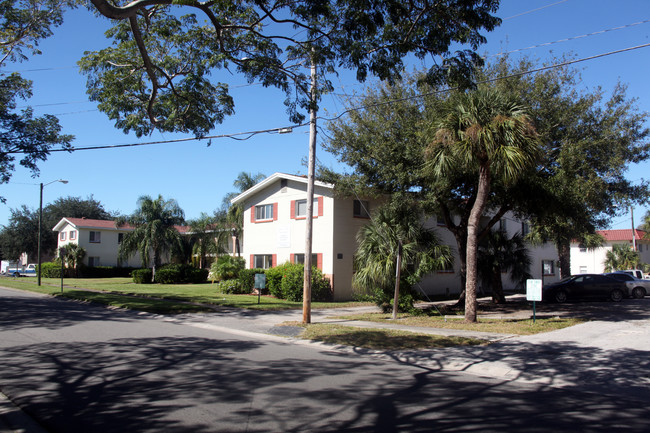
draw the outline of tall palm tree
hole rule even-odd
[[[229,228],[235,239],[235,252],[237,256],[241,255],[240,241],[243,230],[243,218],[244,210],[241,204],[231,205],[230,200],[245,191],[251,188],[267,177],[261,171],[255,174],[246,172],[240,172],[232,185],[236,188],[237,192],[232,192],[226,195],[223,200],[221,221],[225,228]]]
[[[502,273],[509,272],[512,282],[521,283],[531,277],[529,271],[532,262],[523,237],[518,233],[509,238],[504,230],[492,230],[483,238],[479,244],[478,271],[480,279],[491,287],[493,303],[505,303],[502,280]]]
[[[444,106],[441,117],[434,126],[435,137],[427,150],[427,166],[434,177],[443,176],[461,167],[474,175],[476,180],[474,196],[467,225],[465,307],[465,321],[476,322],[477,256],[479,224],[488,200],[492,180],[497,177],[505,184],[514,183],[524,171],[533,165],[539,152],[537,136],[531,120],[522,107],[511,99],[493,89],[487,88],[480,88],[474,91],[452,95]]]
[[[397,210],[386,206],[378,209],[373,215],[370,223],[361,228],[357,235],[358,247],[355,256],[355,270],[353,285],[357,290],[370,291],[374,289],[379,289],[385,293],[391,293],[396,282],[397,268],[397,257],[401,242],[402,250],[401,271],[405,271],[405,280],[413,285],[427,274],[434,270],[447,268],[452,262],[452,256],[449,247],[445,245],[441,245],[435,233],[423,226],[418,212],[411,209]]]
[[[150,254],[153,254],[152,267],[152,282],[155,282],[156,268],[160,266],[163,254],[178,251],[182,249],[181,235],[175,226],[184,224],[184,213],[175,200],[165,200],[160,194],[157,199],[153,199],[149,196],[141,196],[138,200],[138,208],[131,216],[119,218],[117,222],[118,227],[126,225],[133,227],[133,231],[125,234],[123,241],[120,245],[118,253],[118,260],[124,260],[139,251],[144,266],[148,268],[150,261]]]

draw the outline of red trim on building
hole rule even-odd
[[[296,218],[295,211],[296,202],[295,200],[291,200],[290,205],[290,219],[294,219]]]
[[[295,256],[295,254],[291,253],[290,256],[290,263],[292,264],[296,262],[294,262]]]
[[[255,223],[255,205],[251,206],[251,223]]]
[[[323,262],[323,254],[321,253],[317,253],[317,268],[322,271],[323,267],[322,268]]]
[[[322,196],[321,196],[317,198],[318,202],[318,215],[316,216],[322,217],[323,215],[323,205],[324,201]]]
[[[276,202],[277,203],[273,203],[273,221],[276,221],[278,218],[278,203]]]
[[[271,267],[276,267],[277,265],[277,254],[272,254],[272,258]]]
[[[250,256],[250,269],[254,269],[254,256],[252,253]]]

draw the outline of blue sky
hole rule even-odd
[[[209,148],[206,142],[196,141],[116,149],[55,153],[40,165],[41,176],[33,180],[29,171],[18,168],[9,184],[0,186],[7,203],[0,206],[0,224],[7,224],[11,209],[25,205],[36,210],[39,203],[39,182],[47,183],[61,178],[68,180],[69,184],[54,183],[44,188],[44,204],[65,196],[93,197],[103,203],[106,209],[127,214],[134,211],[138,196],[147,195],[176,199],[189,219],[198,217],[201,212],[211,213],[220,206],[223,196],[233,190],[232,182],[240,171],[269,174],[276,172],[306,174],[304,163],[308,149],[308,127],[296,129],[292,134],[261,134],[244,141],[215,138]],[[487,35],[488,41],[480,50],[490,55],[587,35],[568,41],[525,50],[520,53],[541,58],[568,53],[583,58],[650,43],[650,22],[632,25],[650,19],[650,0],[504,0],[498,15],[504,19],[503,25]],[[103,34],[109,23],[92,15],[86,9],[67,13],[65,23],[55,30],[54,36],[40,44],[43,54],[21,64],[9,65],[5,70],[18,71],[34,82],[34,96],[29,102],[38,114],[49,113],[58,116],[65,132],[76,136],[75,147],[121,144],[184,138],[190,135],[156,133],[141,140],[115,129],[111,121],[87,100],[84,77],[77,72],[76,63],[84,51],[101,49],[108,43]],[[640,111],[650,111],[650,46],[576,64],[582,74],[584,88],[592,90],[599,86],[608,92],[620,81],[629,85],[628,95],[637,98]],[[277,128],[289,125],[280,92],[245,83],[240,77],[218,77],[229,81],[236,104],[236,114],[212,131],[213,135]],[[336,94],[359,92],[364,88],[345,73],[334,82]],[[334,94],[323,100],[321,116],[330,117],[340,112],[343,106]],[[628,178],[636,182],[650,177],[650,163],[629,167]],[[631,228],[630,214],[625,213],[613,220],[611,229]],[[321,163],[337,168],[336,160],[320,148],[316,154]],[[635,225],[646,212],[645,208],[634,208]]]

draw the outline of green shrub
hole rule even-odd
[[[398,302],[398,311],[403,312],[411,312],[415,311],[414,304],[419,298],[415,292],[413,292],[409,285],[402,281],[400,284],[400,292]],[[394,288],[387,288],[384,290],[377,288],[372,295],[373,301],[376,305],[380,307],[384,313],[392,312],[393,308],[394,294]]]
[[[103,278],[126,277],[131,277],[131,273],[138,268],[128,267],[117,267],[105,266],[89,267],[79,263],[77,275],[81,278]],[[75,270],[67,270],[71,275],[75,275]]]
[[[241,257],[236,257],[228,255],[223,255],[218,258],[216,262],[212,264],[210,271],[212,275],[211,279],[214,281],[222,281],[237,278],[240,272],[245,269],[245,259]]]
[[[275,267],[271,268],[265,270],[266,280],[266,284],[270,294],[280,299],[284,299],[281,286],[282,280],[287,268],[292,265],[288,262]]]
[[[253,291],[255,283],[255,274],[265,274],[265,270],[260,268],[256,268],[254,269],[245,269],[241,270],[237,279],[240,283],[243,290],[247,290],[247,293],[251,293]],[[266,286],[268,289],[268,279]]]
[[[303,300],[304,282],[304,265],[300,264],[294,264],[287,267],[286,271],[281,283],[283,298],[290,301],[299,302]],[[322,271],[316,267],[312,267],[311,284],[311,299],[314,301],[325,301],[331,299],[331,292],[329,280],[323,276]]]
[[[61,278],[61,263],[56,261],[51,262],[46,262],[41,264],[41,276],[44,278]]]
[[[134,283],[141,284],[146,284],[151,283],[152,279],[152,270],[150,269],[137,269],[132,271],[132,276]]]
[[[181,270],[176,268],[170,267],[162,267],[156,270],[155,279],[155,283],[164,284],[173,284],[180,283],[182,279],[182,274]]]
[[[237,279],[231,279],[223,281],[216,284],[216,291],[226,294],[250,294],[252,291],[243,287],[241,281]]]

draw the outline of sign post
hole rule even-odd
[[[256,290],[257,288],[258,294],[258,304],[260,304],[261,298],[261,294],[262,290],[266,287],[266,278],[265,274],[255,274],[255,284],[254,286]]]
[[[527,300],[533,302],[533,324],[536,320],[536,301],[542,301],[542,280],[536,279],[528,279],[526,283],[526,296]]]

